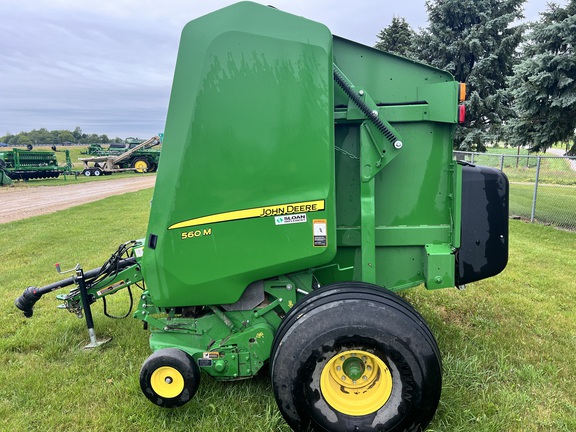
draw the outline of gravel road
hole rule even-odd
[[[17,187],[0,187],[0,224],[43,214],[53,213],[57,211],[90,202],[100,200],[107,197],[154,187],[156,176],[148,176],[73,184],[61,186],[45,186],[21,188]]]
[[[550,148],[546,151],[556,156],[564,156],[565,152],[565,151],[561,149]],[[570,166],[572,170],[576,171],[576,160],[572,159],[569,159]]]

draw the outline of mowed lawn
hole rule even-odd
[[[151,198],[151,189],[115,197],[48,215],[0,225],[0,416],[1,431],[289,431],[277,410],[267,372],[251,380],[222,384],[205,377],[195,398],[182,408],[169,410],[154,406],[141,394],[138,377],[141,364],[149,354],[147,334],[140,321],[132,318],[114,320],[104,317],[101,304],[94,304],[93,311],[97,336],[113,336],[110,343],[96,350],[84,351],[79,348],[89,341],[84,320],[57,308],[55,294],[48,294],[37,303],[33,317],[26,320],[12,303],[28,285],[41,286],[63,278],[54,271],[54,263],[59,262],[64,270],[80,262],[86,270],[101,265],[122,241],[144,237]],[[576,363],[576,233],[518,221],[511,221],[510,261],[506,270],[495,278],[469,285],[465,291],[448,289],[431,292],[418,288],[404,294],[426,318],[438,340],[444,363],[444,385],[440,407],[428,431],[576,431],[576,383],[572,366]],[[127,311],[128,299],[126,291],[113,295],[109,305],[111,314],[122,315]]]

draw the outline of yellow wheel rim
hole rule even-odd
[[[184,379],[181,373],[173,367],[163,366],[154,371],[151,376],[151,386],[155,393],[164,398],[173,398],[178,396],[184,389]]]
[[[370,414],[381,408],[388,400],[392,391],[392,377],[389,369],[380,358],[370,353],[360,350],[353,350],[340,353],[329,360],[322,371],[320,379],[320,388],[325,400],[334,409],[346,415],[359,416]]]
[[[134,169],[139,172],[147,172],[148,170],[148,165],[146,161],[139,160],[134,163]]]

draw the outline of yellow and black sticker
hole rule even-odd
[[[313,243],[314,247],[327,247],[327,223],[326,219],[313,219]]]
[[[325,200],[316,200],[314,201],[308,201],[274,205],[220,213],[191,219],[176,223],[168,227],[168,230],[178,229],[214,223],[265,217],[272,217],[291,214],[316,212],[325,210]]]

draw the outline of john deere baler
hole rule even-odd
[[[498,274],[507,261],[507,180],[500,172],[488,168],[459,164],[452,159],[452,137],[461,112],[462,88],[448,73],[337,37],[321,24],[254,3],[239,3],[192,21],[183,29],[165,130],[161,168],[158,172],[146,238],[126,243],[101,268],[85,272],[78,266],[72,277],[43,288],[29,287],[15,303],[29,317],[34,304],[42,295],[68,285],[76,286],[67,294],[58,296],[69,310],[86,315],[93,347],[98,345],[91,320],[90,303],[135,283],[143,288],[135,315],[150,329],[151,356],[143,364],[140,376],[141,391],[155,404],[172,408],[190,401],[204,375],[225,381],[252,377],[269,362],[272,385],[282,415],[294,430],[366,431],[421,430],[431,421],[440,399],[442,374],[439,347],[424,320],[396,291],[423,284],[428,289],[458,286]]]

